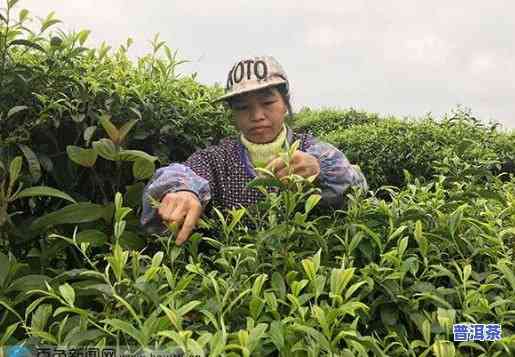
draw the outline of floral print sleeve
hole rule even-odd
[[[312,155],[319,159],[320,167],[319,183],[322,191],[321,195],[322,197],[321,203],[333,206],[340,206],[344,201],[344,192],[348,190],[351,186],[356,186],[361,188],[366,191],[368,187],[367,181],[357,166],[351,165],[347,158],[342,152],[332,145],[312,138],[311,143],[306,150],[307,153]]]
[[[209,182],[211,177],[209,169],[207,166],[202,170],[194,170],[186,164],[189,162],[203,162],[202,152],[197,152],[191,156],[185,164],[179,164],[175,163],[157,170],[152,178],[146,186],[143,192],[141,222],[142,226],[152,233],[162,232],[165,228],[160,219],[155,208],[151,207],[150,198],[151,196],[159,202],[165,194],[170,192],[189,191],[197,195],[203,207],[206,207],[211,197]]]

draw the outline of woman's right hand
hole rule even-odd
[[[177,224],[178,227],[181,227],[176,239],[176,244],[179,245],[183,244],[190,236],[193,229],[194,229],[202,214],[203,208],[198,198],[194,193],[187,191],[170,192],[164,196],[158,209],[158,213],[161,218],[171,224]]]

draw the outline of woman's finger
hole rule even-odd
[[[184,219],[188,212],[187,207],[187,206],[183,200],[179,201],[179,202],[170,216],[169,221],[172,223],[176,223],[180,226],[184,220]]]
[[[189,209],[186,218],[178,235],[177,234],[176,243],[178,245],[184,244],[183,243],[188,240],[200,217],[202,213],[202,206],[199,204],[192,204]]]
[[[177,199],[172,195],[170,196],[165,196],[159,208],[158,209],[158,213],[162,220],[169,220],[177,205]]]
[[[274,158],[276,159],[272,159],[267,165],[266,168],[274,173],[275,173],[282,169],[286,167],[286,166],[282,159],[280,158]]]
[[[283,168],[278,171],[277,171],[276,175],[278,178],[282,178],[283,177],[288,176],[288,170],[287,168]]]

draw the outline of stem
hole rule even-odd
[[[121,164],[123,164],[119,161],[116,161],[117,174],[116,185],[116,190],[114,191],[114,195],[115,193],[120,191],[121,179],[121,168],[122,170]]]
[[[109,201],[99,176],[93,167],[91,167],[91,168],[93,175],[93,176],[99,187],[103,197],[103,202],[104,204],[108,202]]]
[[[6,19],[7,21],[5,30],[5,34],[3,35],[4,39],[4,45],[2,49],[1,48],[2,53],[1,55],[2,59],[2,63],[0,73],[0,88],[3,87],[3,82],[5,71],[5,66],[7,54],[7,48],[8,50],[7,43],[7,36],[9,31],[10,11],[10,9],[8,5],[6,12]]]

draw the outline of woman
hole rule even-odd
[[[239,137],[224,139],[218,144],[196,152],[182,164],[173,164],[157,170],[154,176],[145,188],[143,195],[143,210],[141,220],[142,225],[150,231],[163,231],[162,220],[176,224],[181,227],[176,240],[177,245],[184,243],[189,237],[194,227],[209,203],[221,208],[229,208],[255,204],[263,195],[258,190],[245,187],[256,176],[254,166],[266,163],[280,178],[288,174],[283,161],[275,157],[282,150],[286,142],[291,143],[299,140],[301,144],[298,150],[293,155],[291,163],[294,173],[304,177],[316,176],[321,192],[321,204],[336,206],[343,203],[343,193],[351,186],[358,186],[367,189],[365,177],[351,165],[344,154],[331,145],[320,141],[308,134],[295,133],[283,123],[287,113],[291,114],[289,83],[286,75],[280,64],[271,56],[245,58],[236,63],[229,72],[224,96],[217,99],[227,103],[232,110],[237,128],[240,132]],[[161,201],[161,206],[157,209],[151,208],[149,196]]]

